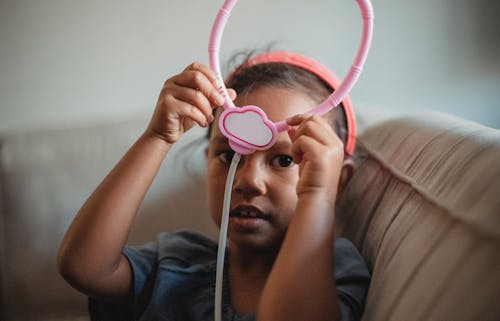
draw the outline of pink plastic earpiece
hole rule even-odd
[[[216,75],[219,92],[224,96],[225,101],[223,105],[224,110],[219,119],[219,125],[221,132],[228,138],[231,149],[241,154],[249,154],[257,150],[264,150],[270,148],[277,139],[278,133],[289,129],[285,121],[273,123],[267,117],[264,111],[256,106],[245,106],[238,109],[229,97],[220,71],[219,52],[222,34],[233,7],[238,0],[226,0],[218,13],[211,32],[209,44],[209,58],[210,66]],[[356,0],[360,8],[363,21],[363,29],[361,43],[354,61],[341,85],[323,102],[307,113],[312,114],[323,115],[339,105],[353,87],[360,75],[371,44],[374,14],[370,0]]]

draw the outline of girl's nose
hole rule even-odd
[[[265,174],[265,170],[264,165],[260,164],[260,160],[253,157],[254,155],[242,156],[240,164],[235,175],[233,186],[233,191],[245,197],[252,197],[262,195],[266,193]]]

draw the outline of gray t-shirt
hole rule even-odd
[[[89,311],[92,321],[138,320],[143,321],[204,321],[213,320],[214,311],[215,279],[217,243],[210,239],[196,232],[185,230],[171,233],[163,233],[158,236],[157,241],[141,246],[128,246],[123,250],[130,263],[133,273],[133,284],[128,300],[120,304],[113,304],[89,298]],[[370,279],[370,274],[362,258],[352,243],[346,239],[338,238],[335,242],[334,250],[335,268],[335,277],[343,321],[360,320]],[[224,277],[223,302],[223,320],[242,321],[255,321],[254,315],[238,315],[232,307],[228,289],[227,277]]]

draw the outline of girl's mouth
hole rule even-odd
[[[270,215],[264,213],[259,209],[257,207],[244,205],[245,206],[241,205],[236,207],[230,211],[230,216],[231,222],[241,228],[246,230],[258,228],[262,224],[263,224],[270,219]]]
[[[244,205],[241,205],[236,207],[232,210],[229,212],[230,217],[236,217],[250,219],[263,219],[268,220],[270,216],[270,215],[264,213],[259,209],[257,207]]]

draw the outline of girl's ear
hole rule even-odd
[[[344,161],[341,171],[340,179],[339,180],[338,191],[336,201],[338,202],[342,197],[344,191],[348,183],[352,177],[355,169],[353,160],[349,158]]]

